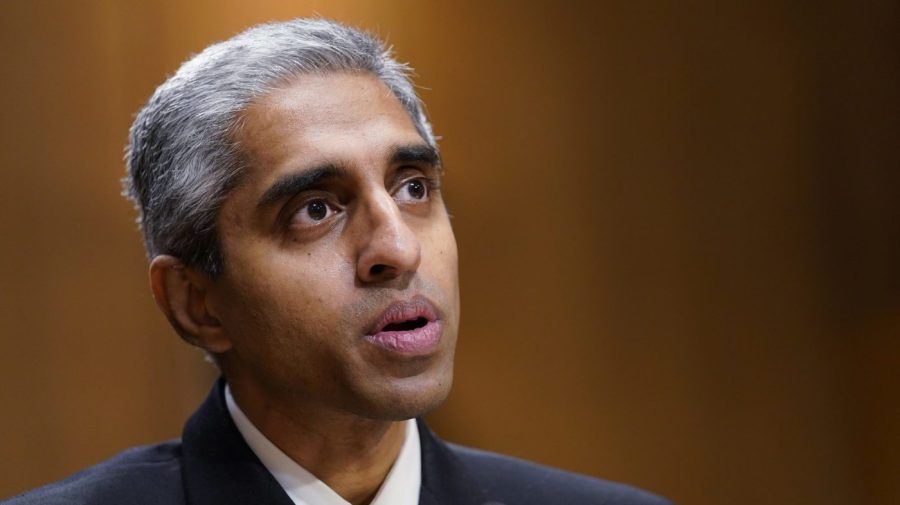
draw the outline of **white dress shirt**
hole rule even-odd
[[[239,431],[250,448],[289,496],[295,505],[348,505],[350,504],[324,483],[289,457],[262,434],[243,413],[234,400],[229,387],[226,384],[225,395],[228,410]],[[421,456],[419,436],[415,420],[406,421],[405,441],[396,460],[370,505],[418,505],[421,480]]]

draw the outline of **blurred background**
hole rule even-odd
[[[413,63],[449,169],[445,183],[461,253],[463,315],[454,394],[429,420],[443,438],[647,488],[686,505],[900,503],[900,5],[895,1],[792,2],[642,1],[596,2],[246,1],[5,1],[0,4],[0,317],[0,497],[65,476],[127,447],[179,436],[183,422],[205,395],[216,373],[199,353],[180,342],[154,307],[146,281],[146,264],[130,205],[119,196],[123,149],[132,116],[153,91],[189,55],[258,22],[319,14],[373,30],[395,46],[399,59]]]

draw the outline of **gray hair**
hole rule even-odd
[[[254,100],[299,74],[323,74],[345,71],[371,73],[383,82],[406,109],[419,133],[428,144],[437,149],[436,141],[419,99],[409,79],[411,68],[394,60],[390,49],[368,34],[326,19],[299,19],[286,22],[259,25],[222,42],[210,46],[184,63],[175,74],[159,87],[138,114],[131,128],[126,156],[127,174],[123,181],[124,195],[135,203],[148,257],[170,253],[186,264],[215,277],[224,271],[224,259],[215,224],[219,208],[231,189],[237,185],[243,169],[242,156],[232,137],[241,113]]]

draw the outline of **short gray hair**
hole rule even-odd
[[[158,88],[137,115],[131,128],[126,156],[127,174],[123,180],[124,195],[135,203],[148,257],[170,253],[186,264],[215,277],[224,271],[224,259],[215,224],[219,208],[231,189],[237,185],[243,169],[242,156],[232,137],[241,113],[252,101],[297,75],[347,71],[371,73],[383,82],[406,109],[419,133],[428,144],[437,149],[436,141],[419,99],[409,78],[411,68],[394,60],[389,47],[371,35],[329,20],[321,19],[298,19],[286,22],[259,25],[222,42],[210,46],[184,63],[177,72]]]

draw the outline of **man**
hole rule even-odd
[[[137,117],[131,130],[126,192],[136,203],[149,256],[151,288],[158,305],[182,339],[205,350],[220,368],[223,377],[186,425],[181,440],[133,449],[62,481],[21,496],[7,503],[162,504],[372,504],[376,505],[582,503],[661,504],[664,500],[635,489],[441,442],[417,418],[441,404],[450,390],[459,314],[456,244],[440,189],[441,167],[437,144],[404,67],[392,59],[377,39],[326,20],[297,20],[257,27],[204,50],[160,86]]]

